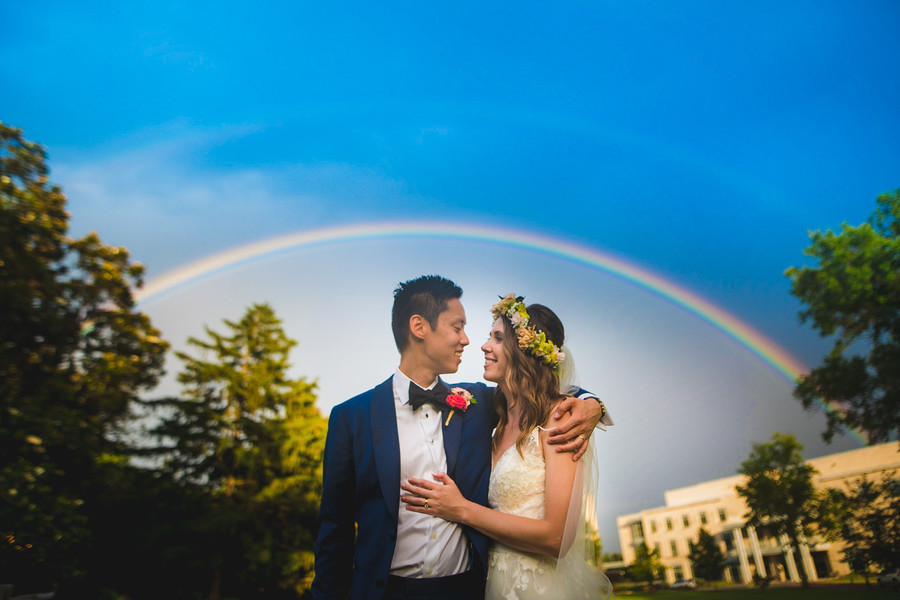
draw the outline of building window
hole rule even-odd
[[[656,533],[657,529],[657,526],[655,520],[651,520],[650,523],[651,531],[652,533]]]
[[[724,508],[720,508],[718,511],[719,519],[720,521],[724,522],[726,519],[726,513]]]
[[[654,546],[653,551],[658,557],[661,556],[660,548],[658,543],[654,543]]]
[[[666,526],[667,530],[672,530],[672,522],[671,518],[666,517]]]
[[[694,544],[693,540],[689,539],[687,540],[688,550],[688,555],[693,554],[694,550]]]
[[[673,557],[679,556],[678,555],[678,553],[676,541],[672,540],[670,543],[671,552]]]
[[[689,527],[690,523],[688,515],[684,514],[682,517],[683,526],[685,527]]]
[[[674,567],[673,568],[673,573],[676,581],[682,580],[684,579],[684,575],[683,570],[681,566],[676,566]]]
[[[733,536],[731,532],[726,532],[722,534],[722,539],[725,543],[726,551],[729,552],[734,550],[734,545]]]
[[[700,518],[701,524],[706,525],[707,523],[707,517],[705,511],[701,511],[703,512],[700,512]]]
[[[631,528],[632,530],[632,536],[635,542],[641,542],[644,538],[644,534],[642,524],[643,523],[637,522],[632,524]]]

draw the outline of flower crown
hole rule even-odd
[[[518,346],[522,351],[532,355],[555,370],[558,370],[560,362],[565,358],[564,352],[546,337],[544,332],[536,329],[529,324],[530,317],[527,312],[523,297],[512,294],[507,294],[490,309],[495,320],[502,316],[506,316],[512,324],[517,337]]]

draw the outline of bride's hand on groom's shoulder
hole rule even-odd
[[[463,511],[467,501],[462,495],[452,478],[445,473],[438,473],[433,476],[436,481],[431,481],[426,479],[410,478],[407,482],[401,483],[401,489],[408,493],[401,496],[401,501],[406,503],[406,510],[439,517],[449,521],[460,522],[462,519]]]

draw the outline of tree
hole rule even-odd
[[[602,553],[602,562],[605,563],[620,562],[624,559],[621,553]]]
[[[175,353],[185,364],[177,379],[184,385],[184,397],[155,400],[148,404],[160,409],[160,423],[153,432],[163,444],[152,451],[164,458],[164,468],[181,484],[208,489],[212,503],[199,523],[210,556],[211,598],[218,598],[224,587],[238,588],[252,583],[254,590],[267,586],[304,592],[311,583],[316,515],[321,492],[321,460],[327,423],[315,407],[315,383],[287,377],[289,352],[297,343],[286,336],[272,308],[264,304],[251,306],[239,322],[224,321],[229,333],[223,334],[206,327],[207,340],[190,338],[187,343],[200,351],[202,359],[183,352]]]
[[[701,527],[699,531],[697,543],[692,545],[689,557],[691,561],[692,569],[695,576],[706,581],[722,581],[726,564],[724,555],[715,539],[706,529]]]
[[[812,478],[817,471],[804,461],[801,454],[803,447],[793,435],[775,433],[769,443],[754,444],[750,454],[737,471],[747,476],[746,484],[736,486],[736,492],[745,499],[749,510],[745,517],[750,526],[770,525],[780,535],[786,535],[790,541],[793,551],[799,548],[800,541],[805,538],[813,523],[811,519],[817,497]],[[798,561],[799,571],[803,587],[809,587],[808,576],[802,564]]]
[[[628,576],[636,581],[647,581],[651,587],[655,579],[660,578],[659,575],[663,568],[660,558],[658,548],[651,551],[646,543],[642,542],[636,549],[635,561],[627,569]]]
[[[153,387],[161,375],[167,345],[145,315],[134,309],[132,289],[141,285],[144,268],[131,262],[127,250],[104,245],[94,232],[78,240],[67,237],[69,215],[65,209],[66,198],[59,187],[49,184],[45,149],[24,139],[21,131],[0,123],[0,364],[0,537],[0,560],[21,588],[77,579],[82,576],[91,531],[90,508],[96,498],[98,466],[108,458],[122,455],[127,449],[122,440],[138,393]]]
[[[591,518],[585,521],[585,560],[590,563],[596,566],[601,567],[603,563],[602,542],[596,525]]]
[[[807,307],[799,314],[802,322],[810,321],[822,336],[835,336],[834,345],[821,366],[800,377],[794,395],[807,410],[813,409],[819,399],[824,399],[832,409],[827,412],[827,428],[822,437],[829,442],[842,427],[858,428],[867,433],[869,444],[894,439],[900,431],[900,190],[877,197],[877,209],[867,222],[855,228],[843,223],[841,233],[815,231],[810,234],[812,241],[805,254],[818,260],[818,265],[787,269],[786,274],[792,281],[792,293]]]
[[[887,473],[879,482],[864,477],[848,485],[848,492],[834,490],[842,501],[840,510],[834,511],[842,517],[836,525],[841,537],[847,545],[843,551],[848,563],[868,574],[868,567],[873,564],[883,570],[900,568],[900,480],[892,473]]]

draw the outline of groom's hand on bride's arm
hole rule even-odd
[[[569,396],[557,403],[553,417],[560,420],[558,425],[549,431],[548,444],[558,445],[557,452],[573,452],[573,460],[579,460],[588,447],[588,440],[605,413],[605,409],[602,403],[595,398],[589,398],[581,399]]]

